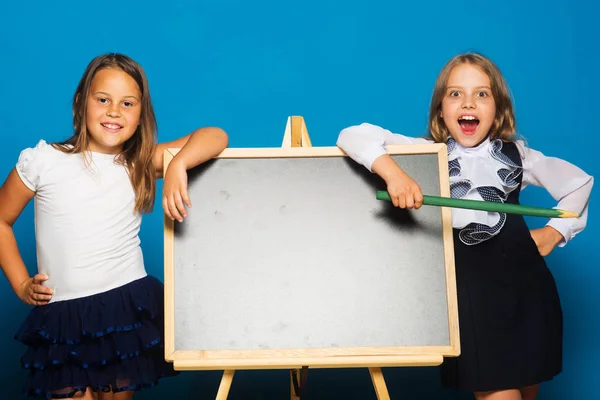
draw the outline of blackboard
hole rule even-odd
[[[295,148],[227,149],[216,158],[189,171],[189,193],[193,203],[183,224],[165,219],[165,322],[166,358],[181,369],[280,368],[303,365],[335,367],[369,365],[405,365],[408,360],[416,365],[459,354],[457,310],[450,209],[424,206],[419,210],[402,210],[375,198],[375,191],[386,187],[382,179],[354,162],[336,147]],[[449,195],[446,147],[440,144],[389,146],[388,151],[400,166],[419,183],[424,193],[445,196]],[[176,148],[165,152],[165,165],[177,152]]]

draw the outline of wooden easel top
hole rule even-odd
[[[290,116],[288,118],[281,147],[312,147],[312,146],[304,118],[301,116]]]

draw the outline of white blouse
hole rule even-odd
[[[86,165],[81,154],[65,154],[42,140],[33,148],[27,148],[21,152],[16,167],[16,171],[25,185],[36,193],[34,202],[38,271],[49,276],[44,285],[55,289],[50,303],[84,297],[110,290],[146,276],[142,251],[138,234],[141,223],[141,214],[134,210],[135,194],[125,167],[114,162],[115,155],[90,153],[91,165]]]
[[[529,148],[521,141],[516,142],[522,161],[522,189],[529,185],[544,187],[558,203],[556,208],[575,212],[582,215],[578,218],[552,218],[547,224],[562,234],[563,238],[559,246],[563,246],[586,227],[588,211],[588,201],[593,184],[593,177],[574,165],[560,159],[546,156],[540,152]],[[461,180],[470,182],[473,188],[484,186],[493,186],[508,195],[516,187],[498,178],[497,171],[501,168],[514,173],[518,166],[511,165],[510,161],[498,156],[497,148],[502,142],[486,140],[474,148],[466,148],[455,142],[456,146],[449,147],[449,161],[456,160],[460,165],[460,175],[450,177],[451,185]],[[372,163],[380,156],[386,153],[385,145],[402,144],[425,144],[433,142],[424,138],[414,138],[396,134],[375,125],[365,123],[343,129],[336,144],[350,157],[371,171]],[[489,226],[497,224],[500,218],[499,213],[454,208],[452,211],[453,227],[462,228],[473,222]],[[477,190],[465,190],[465,194],[460,198],[479,200],[483,200]]]

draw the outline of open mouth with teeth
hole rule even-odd
[[[479,120],[477,117],[468,115],[466,116],[462,116],[458,119],[458,123],[461,128],[462,132],[467,135],[469,135],[474,134],[479,124]]]
[[[102,127],[107,131],[111,132],[115,132],[119,131],[122,127],[120,124],[110,123],[101,123]]]

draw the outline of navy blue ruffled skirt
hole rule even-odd
[[[163,284],[154,277],[148,276],[115,289],[87,297],[53,303],[33,309],[14,338],[27,345],[28,349],[21,360],[22,366],[30,371],[24,392],[27,396],[48,398],[67,398],[89,387],[95,391],[113,392],[134,391],[154,386],[160,378],[177,375],[171,364],[164,361]]]

